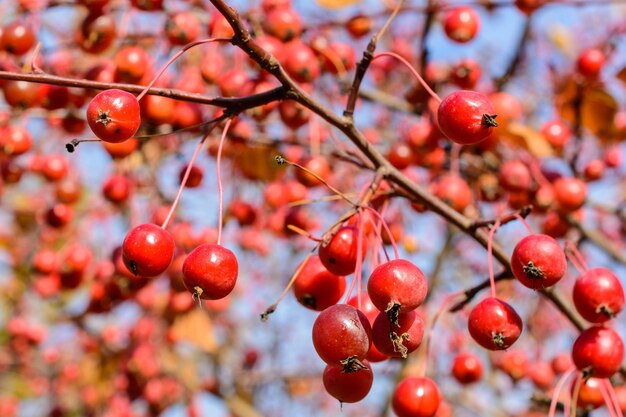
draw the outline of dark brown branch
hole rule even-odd
[[[211,105],[227,109],[233,113],[236,113],[274,101],[286,98],[287,94],[287,89],[282,86],[271,90],[245,97],[237,98],[211,97],[199,94],[191,93],[180,90],[165,88],[153,88],[149,89],[147,94],[153,95],[157,95],[177,100]],[[26,74],[3,71],[0,71],[0,79],[7,80],[25,81],[29,82],[99,90],[114,89],[118,89],[137,94],[144,90],[143,86],[131,84],[112,83],[100,82],[83,79],[75,79],[39,73]]]
[[[464,291],[465,299],[458,302],[448,310],[453,313],[459,311],[464,308],[467,304],[471,302],[475,296],[479,294],[481,291],[490,287],[490,280],[491,279],[487,278],[479,284],[475,286]],[[509,280],[515,278],[508,271],[504,271],[494,276],[494,281],[497,282],[504,280]]]
[[[482,220],[477,220],[473,222],[470,226],[470,230],[474,230],[483,227],[489,227],[494,225],[498,220],[500,223],[500,225],[504,225],[512,221],[516,220],[518,215],[525,219],[531,212],[533,208],[531,204],[523,207],[519,210],[514,213],[509,214],[502,217],[498,219]]]
[[[425,69],[427,64],[428,56],[429,52],[426,46],[426,41],[431,28],[435,20],[435,14],[437,10],[436,2],[432,0],[428,0],[428,3],[426,7],[425,18],[421,36],[420,51],[420,55],[419,70],[420,74],[425,74]]]
[[[615,260],[626,266],[626,253],[613,245],[610,239],[608,239],[599,232],[595,230],[587,228],[579,221],[570,215],[566,217],[567,222],[579,231],[583,238],[588,240],[603,250]]]
[[[533,14],[531,14],[526,19],[521,37],[514,56],[503,75],[495,81],[497,91],[501,91],[506,84],[510,81],[518,70],[525,52],[526,47],[530,38],[532,18]]]

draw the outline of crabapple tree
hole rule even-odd
[[[400,417],[586,415],[622,416],[626,409],[623,308],[626,271],[626,25],[624,0],[252,0],[13,0],[0,4],[0,417],[303,416]]]

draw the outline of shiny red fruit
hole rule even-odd
[[[511,268],[514,276],[525,286],[532,289],[542,289],[551,287],[559,281],[565,274],[567,267],[567,263],[565,253],[557,241],[548,235],[540,234],[534,234],[525,237],[515,246],[511,259]]]
[[[371,326],[372,326],[380,311],[375,307],[366,291],[361,291],[361,304],[359,308],[359,299],[358,295],[354,295],[348,302],[348,304],[360,310],[367,318]],[[370,362],[380,362],[389,359],[389,356],[382,353],[378,350],[374,344],[372,344],[366,359]]]
[[[308,308],[317,311],[322,311],[338,302],[344,294],[346,286],[346,281],[344,276],[339,276],[332,273],[327,270],[322,263],[319,256],[312,256],[306,262],[299,274],[294,283],[294,293],[299,303]]]
[[[35,32],[31,26],[21,21],[15,21],[8,24],[0,30],[0,44],[4,49],[6,51],[14,55],[22,55],[29,51],[35,44],[36,40],[36,36]]]
[[[545,122],[541,128],[540,132],[549,143],[556,148],[560,148],[564,146],[570,139],[572,135],[571,131],[567,125],[563,122],[559,120],[550,120],[552,121]]]
[[[342,403],[354,403],[363,399],[369,392],[373,383],[373,373],[370,365],[368,361],[363,361],[362,365],[366,368],[353,372],[345,372],[339,367],[327,365],[323,373],[323,383],[327,392]]]
[[[122,256],[124,264],[135,276],[147,278],[158,276],[166,270],[170,264],[173,258],[175,247],[174,239],[171,234],[162,228],[154,224],[142,224],[129,231],[124,240],[122,246]]]
[[[523,326],[522,320],[514,309],[507,303],[496,298],[488,297],[475,306],[470,313],[468,323],[468,327],[470,334],[475,341],[486,349],[493,350],[503,350],[508,348],[518,339],[521,334]]]
[[[616,275],[610,270],[606,268],[599,267],[589,269],[579,276],[574,286],[573,293],[573,298],[574,304],[578,312],[588,321],[595,323],[602,323],[610,319],[619,313],[623,309],[625,301],[624,290],[620,281]]]
[[[600,74],[604,65],[606,58],[605,54],[601,50],[594,48],[583,50],[580,54],[577,61],[577,69],[579,73],[585,77],[590,78],[597,78]]]
[[[336,275],[348,275],[354,273],[357,260],[358,232],[357,228],[352,226],[343,226],[332,236],[327,244],[322,244],[318,250],[319,258],[326,269]],[[364,251],[364,243],[362,246],[362,254]]]
[[[406,358],[408,354],[416,350],[421,344],[424,334],[424,322],[421,316],[415,311],[399,314],[397,318],[397,325],[392,323],[386,313],[380,312],[373,324],[372,329],[372,337],[373,343],[378,350],[385,355],[392,357],[399,357]]]
[[[457,381],[462,384],[470,384],[478,381],[482,378],[483,372],[483,366],[481,360],[477,355],[467,352],[460,352],[454,359],[452,367],[452,374]]]
[[[386,312],[394,308],[398,308],[400,313],[405,313],[413,310],[423,303],[428,290],[428,284],[422,271],[412,263],[406,260],[397,259],[389,261],[378,266],[371,274],[368,283],[368,293],[374,305],[382,312]]]
[[[468,42],[475,37],[480,27],[480,18],[476,11],[472,7],[466,6],[460,6],[448,11],[444,18],[444,29],[447,36],[452,40],[456,42],[463,43]]]
[[[400,382],[395,388],[392,399],[392,408],[398,417],[433,417],[436,413],[441,402],[441,395],[436,383],[429,378],[423,377],[407,377]]]
[[[437,115],[438,124],[442,132],[451,140],[457,143],[464,145],[474,144],[486,139],[491,135],[493,128],[498,126],[494,109],[488,97],[481,93],[468,90],[460,90],[450,94],[443,99],[438,108]]]
[[[580,333],[573,346],[572,351],[572,356],[574,363],[578,370],[585,373],[585,375],[597,378],[610,378],[613,374],[619,370],[624,354],[624,346],[621,337],[612,329],[604,327],[591,327]]]
[[[559,177],[554,183],[555,200],[558,204],[559,211],[568,213],[572,212],[582,207],[586,201],[587,193],[587,186],[582,180],[572,177]]]
[[[223,246],[209,243],[205,243],[197,247],[188,255],[183,264],[183,277],[184,283],[188,290],[193,293],[195,297],[210,300],[215,300],[223,298],[230,294],[234,288],[238,277],[238,262],[233,252]]]
[[[346,366],[345,360],[353,358],[361,362],[366,358],[371,344],[371,327],[367,318],[362,312],[347,304],[336,304],[321,312],[315,320],[312,330],[312,338],[315,349],[322,360],[328,364],[339,367]]]
[[[116,89],[109,89],[101,92],[94,97],[87,107],[87,122],[94,133],[97,137],[106,142],[119,143],[131,138],[137,131],[141,123],[140,110],[139,104],[135,96],[130,93]]]

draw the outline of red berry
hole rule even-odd
[[[505,189],[509,191],[530,191],[532,186],[532,179],[529,168],[525,164],[518,160],[508,160],[503,163],[500,168],[499,177],[500,185]]]
[[[543,5],[546,1],[547,0],[515,0],[515,4],[518,9],[524,13],[529,14],[531,13]]]
[[[103,185],[103,194],[107,200],[113,203],[120,203],[124,202],[128,199],[131,190],[132,184],[130,180],[124,176],[118,175],[113,175],[107,179]]]
[[[478,356],[472,353],[466,352],[461,352],[454,359],[452,367],[452,374],[457,381],[462,384],[468,384],[476,382],[482,378],[483,370],[482,362]]]
[[[319,256],[312,256],[306,262],[299,274],[294,283],[294,293],[299,303],[306,307],[316,311],[322,311],[338,302],[341,298],[345,291],[346,285],[345,277],[336,275],[328,271],[322,263]]]
[[[473,199],[472,192],[466,180],[457,175],[451,174],[446,174],[439,179],[433,186],[433,193],[440,199],[457,211],[462,212],[470,205]]]
[[[581,52],[578,58],[577,63],[577,68],[579,73],[585,77],[590,78],[597,78],[600,74],[605,62],[606,58],[605,54],[599,49],[591,48],[592,49],[587,49]]]
[[[424,377],[407,377],[400,382],[395,388],[392,399],[392,408],[398,417],[431,417],[435,415],[441,402],[441,395],[437,386],[431,379]]]
[[[87,121],[94,134],[103,141],[116,143],[125,141],[134,135],[137,131],[141,123],[140,112],[140,106],[135,96],[130,93],[116,89],[109,89],[101,92],[94,97],[87,107]]]
[[[480,79],[482,74],[481,65],[473,59],[467,58],[469,59],[464,59],[459,62],[452,68],[450,76],[450,81],[462,89],[473,89]]]
[[[230,294],[234,288],[238,277],[238,262],[233,252],[223,246],[209,243],[205,243],[197,247],[188,255],[183,264],[183,273],[184,283],[188,290],[193,293],[195,297],[210,300],[215,300],[223,298]]]
[[[399,357],[406,358],[408,354],[416,350],[421,344],[424,333],[424,322],[421,316],[415,311],[399,314],[397,318],[397,325],[392,323],[387,314],[383,312],[379,313],[372,327],[372,339],[375,346],[379,351],[385,355],[392,357]]]
[[[563,250],[556,240],[547,235],[539,234],[535,234],[524,237],[515,247],[511,259],[511,268],[514,275],[520,283],[529,288],[536,289],[541,289],[548,288],[555,284],[564,276],[567,266],[566,256]]]
[[[474,9],[468,6],[460,6],[448,11],[444,19],[444,29],[447,36],[452,40],[461,43],[467,42],[473,39],[477,33],[480,27],[480,17]]]
[[[362,362],[367,356],[371,343],[371,327],[367,318],[363,313],[350,305],[342,304],[336,304],[321,312],[315,320],[312,330],[312,340],[317,353],[325,363],[338,367],[351,368],[356,360]]]
[[[523,326],[521,318],[511,306],[505,302],[493,297],[488,297],[475,306],[470,313],[468,323],[468,327],[470,334],[475,341],[485,348],[491,350],[503,350],[509,348],[519,337],[522,331]]]
[[[599,408],[605,404],[605,398],[603,394],[602,384],[605,382],[601,379],[595,378],[590,378],[583,381],[578,392],[577,402],[576,404],[579,408],[587,411]],[[571,388],[571,392],[572,396],[576,385],[574,383]]]
[[[425,298],[428,290],[428,284],[422,271],[412,263],[406,260],[397,259],[389,261],[378,266],[371,274],[368,283],[368,293],[373,303],[380,311],[385,312],[396,310],[400,313],[405,313],[413,310],[421,305]]]
[[[586,200],[587,192],[587,186],[583,181],[577,178],[569,177],[559,177],[554,183],[555,199],[558,205],[560,211],[569,213],[579,209],[583,206]]]
[[[324,386],[327,392],[342,403],[354,403],[363,399],[370,391],[373,381],[373,374],[368,361],[363,361],[363,366],[367,369],[360,369],[354,372],[344,372],[342,368],[330,365],[327,365],[323,374],[323,380]]]
[[[361,291],[361,305],[359,309],[358,295],[353,296],[348,302],[348,304],[360,310],[365,315],[372,326],[380,311],[375,307],[366,291]],[[382,353],[378,350],[374,344],[372,344],[366,359],[370,362],[380,362],[389,359],[389,356]]]
[[[147,278],[158,276],[166,270],[170,264],[173,258],[175,247],[174,239],[171,234],[164,229],[154,224],[142,224],[129,231],[124,240],[122,246],[122,256],[124,264],[135,276]]]
[[[293,40],[286,46],[287,50],[286,56],[284,59],[283,66],[285,70],[295,81],[303,83],[311,82],[318,78],[321,70],[319,62],[315,54],[311,48],[300,40]]]
[[[572,350],[572,356],[574,363],[578,370],[582,372],[587,376],[591,376],[597,378],[610,378],[613,374],[619,370],[624,354],[624,348],[622,340],[618,334],[612,329],[604,327],[592,327],[582,331],[574,343]]]
[[[6,129],[1,129],[0,134],[4,137],[0,137],[0,146],[3,153],[8,156],[17,156],[28,152],[32,146],[32,137],[27,129],[17,126],[10,126]]]
[[[589,269],[579,276],[573,288],[573,298],[574,304],[578,312],[588,321],[595,323],[602,323],[610,319],[619,313],[623,309],[625,301],[624,291],[621,282],[611,270],[599,267]]]
[[[166,21],[165,28],[166,33],[169,40],[173,45],[184,45],[193,41],[200,35],[201,29],[200,22],[194,13],[188,12],[178,12],[172,16]]]
[[[550,388],[555,378],[555,374],[550,364],[546,362],[537,362],[528,367],[528,373],[531,380],[536,387],[540,389],[546,389]]]
[[[80,48],[89,53],[98,54],[106,50],[112,45],[116,38],[116,27],[115,20],[112,14],[90,13],[84,19],[76,35],[76,40]]]
[[[188,177],[184,187],[189,188],[197,188],[202,183],[203,175],[203,170],[199,166],[193,165],[190,169]],[[183,166],[179,172],[179,181],[181,184],[183,179],[187,170],[187,166]]]
[[[358,229],[352,226],[342,226],[331,238],[327,244],[322,244],[319,249],[319,258],[326,269],[336,275],[348,275],[354,273],[357,260],[358,238]],[[363,242],[362,249],[362,254],[365,251],[363,246],[365,242]]]
[[[568,126],[563,122],[559,120],[552,120],[544,123],[540,131],[546,140],[553,146],[557,148],[561,148],[570,140],[572,133]]]
[[[299,36],[302,30],[302,23],[299,14],[291,8],[274,8],[268,12],[264,20],[263,20],[265,31],[269,34],[279,39],[284,42],[288,41]]]
[[[150,58],[147,52],[142,47],[134,46],[126,46],[118,51],[114,56],[115,71],[114,78],[118,82],[136,83],[140,81],[150,66]]]
[[[412,149],[409,144],[405,142],[400,141],[394,143],[389,150],[387,158],[392,165],[397,169],[402,170],[410,166],[414,162],[415,158]]]
[[[593,159],[586,164],[584,168],[584,174],[585,180],[590,181],[594,181],[599,179],[603,177],[605,169],[605,162],[600,159]]]
[[[438,124],[441,130],[450,140],[463,145],[475,144],[487,138],[491,135],[493,128],[498,126],[495,118],[494,109],[488,97],[481,93],[468,90],[460,90],[450,94],[443,99],[438,108],[437,115]]]
[[[358,39],[364,36],[371,30],[372,26],[372,20],[369,16],[361,15],[356,15],[351,18],[347,21],[345,25],[346,29],[352,38]]]
[[[31,26],[20,21],[15,21],[3,27],[0,31],[0,43],[6,52],[16,55],[22,55],[29,51],[36,42],[35,32]]]

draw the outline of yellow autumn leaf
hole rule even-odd
[[[551,156],[553,153],[553,149],[542,134],[536,130],[526,125],[520,123],[512,122],[506,126],[505,130],[501,136],[503,139],[515,145],[528,150],[532,154],[539,157]]]
[[[332,9],[336,9],[349,6],[360,2],[362,0],[317,0],[318,5],[325,8]]]

